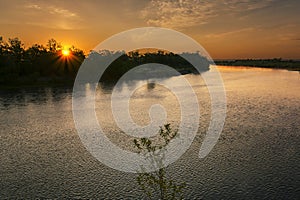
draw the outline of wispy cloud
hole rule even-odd
[[[232,14],[239,14],[244,12],[263,8],[269,5],[275,0],[263,0],[259,1],[247,0],[224,0],[220,1],[214,0],[211,1],[207,0],[151,0],[147,6],[141,11],[141,16],[147,23],[149,25],[159,26],[173,28],[178,28],[178,29],[195,26],[207,23],[211,18],[221,15]]]
[[[49,13],[54,14],[58,14],[64,17],[73,18],[73,17],[77,17],[77,14],[66,9],[59,8],[53,7],[49,7]]]
[[[252,10],[260,9],[266,7],[270,5],[270,3],[274,2],[274,0],[260,0],[262,1],[256,0],[224,0],[222,1],[225,7],[223,8],[228,9],[229,9],[234,12],[240,12]]]
[[[25,23],[34,25],[45,26],[49,28],[64,29],[71,29],[78,28],[78,27],[77,23],[81,20],[78,14],[68,9],[62,7],[50,5],[48,5],[44,3],[45,4],[29,4],[24,6],[27,12],[27,16],[28,15],[32,17]],[[36,16],[44,16],[42,20],[41,17],[34,17]]]
[[[25,8],[29,9],[38,10],[42,10],[50,14],[60,15],[64,17],[77,17],[78,15],[76,13],[64,8],[54,6],[46,5],[30,4],[28,5],[26,5]]]
[[[26,5],[25,8],[34,9],[40,10],[41,8],[39,5],[35,4],[28,4],[30,5]]]
[[[256,30],[258,30],[252,27],[248,27],[250,28],[245,28],[232,31],[225,32],[219,33],[209,34],[205,36],[208,38],[220,38],[236,34],[240,34],[240,33],[252,31]]]
[[[297,38],[298,35],[295,33],[288,32],[284,33],[280,33],[276,34],[278,40],[284,41],[288,41],[295,40],[293,41],[297,40],[300,40],[300,38]]]

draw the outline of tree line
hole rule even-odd
[[[64,83],[68,82],[73,83],[80,66],[86,57],[83,51],[73,46],[69,48],[70,54],[69,56],[64,56],[62,51],[64,50],[61,44],[54,39],[49,39],[46,45],[36,44],[26,48],[19,38],[9,38],[8,41],[4,41],[2,37],[0,37],[0,85],[32,85],[42,83]],[[126,52],[114,52],[106,50],[102,50],[98,52],[90,51],[88,58],[95,56],[110,56],[117,53],[121,55],[109,65],[101,79],[102,81],[114,81],[119,79],[124,74],[131,69],[139,65],[149,63],[158,63],[167,65],[172,67],[182,74],[193,73],[198,73],[198,71],[188,62],[181,56],[183,55],[197,57],[205,61],[203,65],[203,71],[209,70],[209,64],[205,58],[196,53],[184,53],[181,55],[159,50],[143,53],[139,51]]]
[[[114,56],[111,54],[120,54],[121,56],[114,60],[110,65],[105,71],[101,78],[101,81],[113,81],[117,80],[123,76],[127,72],[131,69],[142,64],[155,63],[166,65],[175,69],[181,74],[196,74],[200,72],[189,62],[184,58],[186,56],[191,57],[199,63],[201,63],[201,71],[205,71],[209,70],[209,63],[206,58],[202,56],[197,53],[187,53],[177,54],[161,50],[153,50],[150,52],[142,52],[142,50],[131,51],[127,53],[123,52],[112,52],[105,50],[100,52],[93,52],[97,56],[101,55],[110,56]],[[154,72],[154,76],[160,77],[160,74],[155,75],[155,73],[159,73],[159,69],[157,72]]]

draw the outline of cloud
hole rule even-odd
[[[231,14],[242,14],[246,11],[249,11],[263,8],[271,4],[275,0],[263,0],[259,1],[247,0],[221,0],[223,1],[215,0],[210,1],[208,0],[151,0],[147,6],[141,11],[141,17],[145,20],[148,25],[157,26],[180,29],[199,25],[208,23],[211,18],[222,15]]]
[[[300,40],[300,38],[297,38],[298,35],[295,33],[287,32],[285,33],[279,33],[276,35],[278,40],[285,41],[289,41],[293,40],[295,41]]]
[[[41,8],[39,5],[35,4],[29,4],[31,5],[27,5],[24,7],[31,9],[35,9],[40,10]]]
[[[269,6],[275,0],[260,0],[262,1],[256,0],[223,0],[223,4],[224,4],[226,9],[235,12],[241,12],[246,11],[260,9]]]
[[[175,28],[180,28],[192,26],[207,23],[206,19],[213,16],[217,16],[217,13],[213,11],[213,3],[210,3],[209,1],[201,3],[196,0],[186,1],[188,0],[179,0],[175,1],[165,0],[160,1],[158,0],[152,0],[141,12],[142,17],[146,20],[147,24],[150,25],[166,27]]]
[[[26,24],[28,24],[47,27],[47,28],[51,28],[67,30],[71,29],[78,28],[78,22],[81,22],[80,18],[78,14],[68,9],[62,7],[44,4],[40,3],[41,4],[29,4],[24,6],[26,12],[24,12],[27,18]]]
[[[30,5],[26,5],[25,8],[33,10],[44,10],[42,11],[50,14],[59,15],[61,15],[63,17],[77,17],[78,15],[76,13],[64,8],[59,7],[55,6],[44,5],[32,4],[28,4]]]
[[[63,17],[67,17],[71,18],[73,17],[77,17],[77,14],[66,9],[54,7],[53,8],[52,6],[48,8],[48,11],[49,13],[57,15],[57,14],[62,16]]]
[[[214,34],[209,34],[205,36],[208,38],[218,38],[225,37],[230,35],[239,34],[243,32],[247,32],[255,30],[258,30],[252,27],[248,27],[250,28],[244,28],[232,31],[225,32]]]

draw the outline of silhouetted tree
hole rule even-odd
[[[47,46],[49,51],[52,52],[56,52],[57,50],[57,49],[61,48],[60,42],[59,44],[55,39],[52,38],[48,40]]]
[[[47,48],[39,44],[35,44],[25,50],[23,43],[17,38],[9,38],[8,43],[4,41],[2,37],[0,37],[0,83],[9,84],[33,83],[39,79],[42,80],[56,80],[67,77],[68,78],[64,80],[70,79],[74,79],[79,68],[81,64],[85,58],[84,52],[81,50],[73,46],[70,49],[71,53],[69,57],[65,57],[60,53],[61,49],[61,45],[54,39],[50,39],[47,44]]]
[[[164,147],[166,147],[172,139],[173,139],[177,136],[178,132],[177,130],[172,130],[170,124],[166,124],[162,127],[160,127],[159,136],[163,140],[161,144],[155,144],[152,140],[148,138],[134,139],[134,147],[136,147],[139,153],[144,155],[146,159],[150,159],[154,166],[160,167],[159,171],[151,172],[143,172],[138,175],[137,180],[138,184],[149,199],[159,199],[163,200],[172,199],[183,199],[183,190],[186,184],[184,183],[177,183],[166,175],[166,168],[162,166],[165,158],[165,151]],[[155,159],[154,155],[163,155],[159,159]]]

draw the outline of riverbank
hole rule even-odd
[[[14,81],[10,81],[5,83],[2,82],[0,85],[0,90],[16,90],[26,88],[52,87],[72,87],[74,83],[74,78],[61,77],[51,78],[44,77],[31,81],[27,79],[18,79]],[[216,66],[228,66],[232,67],[236,66],[237,67],[241,66],[248,67],[266,68],[273,69],[282,69],[292,71],[300,71],[300,61],[285,61],[277,59],[278,60],[271,59],[273,60],[235,60],[215,61]],[[181,74],[191,74],[196,73],[192,70],[187,68],[188,69],[183,69],[179,70]],[[105,82],[111,82],[106,80],[105,80]],[[115,81],[111,81],[112,83]]]

